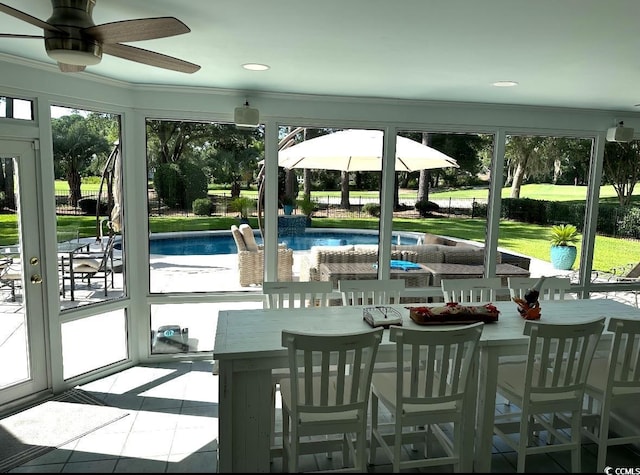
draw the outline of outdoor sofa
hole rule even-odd
[[[458,241],[431,234],[425,234],[422,240],[422,244],[408,245],[391,245],[391,259],[407,261],[426,264],[431,263],[441,263],[482,265],[484,261],[484,249],[482,245],[465,241]],[[319,266],[324,263],[376,263],[378,259],[378,245],[367,245],[313,246],[307,256],[302,256],[300,264],[300,281],[320,281],[320,275]],[[496,263],[509,263],[528,270],[531,262],[528,257],[505,252],[498,252]]]

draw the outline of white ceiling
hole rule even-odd
[[[192,29],[185,35],[130,44],[202,65],[200,72],[186,74],[156,68],[105,55],[99,65],[88,67],[81,75],[94,74],[138,84],[156,84],[224,88],[236,90],[407,99],[573,107],[640,112],[640,54],[640,0],[317,0],[152,0],[98,0],[93,15],[95,24],[148,17],[175,16]],[[46,56],[43,40],[0,38],[0,53],[55,64]],[[49,0],[0,0],[6,4],[45,21],[51,14]],[[0,12],[0,33],[42,35],[42,30]],[[250,62],[270,64],[271,69],[262,73],[244,70],[240,65]],[[500,88],[490,85],[499,80],[518,81],[518,87]]]

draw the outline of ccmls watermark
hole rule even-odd
[[[608,466],[604,468],[604,473],[608,475],[640,475],[640,467],[612,467]]]

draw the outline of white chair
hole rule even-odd
[[[566,295],[571,289],[571,282],[569,278],[563,277],[546,277],[542,284],[540,291],[539,300],[564,300]],[[524,294],[538,282],[539,278],[523,277],[508,277],[507,280],[511,298],[524,298]]]
[[[478,343],[484,323],[475,324],[451,329],[411,329],[399,327],[390,327],[389,339],[396,343],[396,371],[392,373],[375,373],[372,380],[370,463],[375,464],[377,447],[381,447],[392,462],[393,472],[397,474],[400,470],[452,464],[455,471],[471,471],[471,466],[461,467],[466,461],[469,465],[473,459],[473,446],[464,446],[464,430],[473,430],[475,413],[468,403],[464,404],[465,392],[472,391],[475,395],[475,389],[469,387],[472,369],[478,357]],[[402,445],[424,441],[424,458],[402,460]],[[432,434],[447,455],[432,456],[427,451]],[[379,424],[379,401],[390,411],[393,421],[389,424]],[[448,428],[448,424],[453,424],[453,431]]]
[[[534,454],[563,451],[571,451],[571,465],[573,474],[581,472],[581,446],[582,406],[587,378],[594,353],[604,327],[605,317],[581,323],[554,324],[537,321],[525,321],[524,334],[529,336],[527,360],[520,364],[513,363],[498,366],[497,393],[511,402],[511,411],[494,417],[494,434],[517,452],[517,472],[525,472],[526,456]],[[565,427],[559,421],[568,423],[569,434],[564,431]],[[547,437],[541,437],[545,431]]]
[[[262,289],[265,296],[265,308],[287,310],[294,310],[307,307],[323,307],[328,305],[328,295],[332,293],[332,286],[331,282],[310,281],[306,282],[278,282],[268,281],[263,283]],[[272,399],[272,430],[271,432],[272,458],[278,453],[275,444],[276,437],[280,435],[276,430],[276,398],[280,381],[283,376],[289,374],[287,370],[272,370],[272,378],[273,384],[271,397]],[[294,314],[291,318],[295,318]]]
[[[332,292],[332,286],[331,282],[318,281],[298,282],[274,282],[264,282],[262,287],[265,298],[265,307],[271,309],[292,309],[318,306],[323,307],[328,305],[328,297]]]
[[[333,471],[367,472],[366,446],[367,417],[373,367],[383,332],[380,328],[362,333],[321,335],[282,331],[282,343],[288,350],[290,377],[281,381],[283,421],[283,471],[299,472],[299,455],[342,449],[342,467]],[[322,368],[319,375],[316,367]],[[326,436],[319,439],[313,436]],[[332,367],[337,364],[337,371]]]
[[[399,304],[401,294],[405,288],[405,283],[404,279],[390,279],[386,280],[338,280],[338,289],[342,295],[342,305],[376,305]]]
[[[478,278],[456,279],[442,279],[441,286],[445,302],[471,303],[472,302],[496,302],[498,289],[503,289],[501,277],[494,277],[492,278]]]
[[[611,411],[625,403],[634,408],[640,399],[640,321],[629,320],[611,317],[608,326],[608,330],[614,333],[608,358],[594,358],[587,381],[586,390],[588,414],[596,416],[596,424],[586,424],[585,436],[598,444],[597,472],[604,473],[607,451],[610,446],[636,443],[640,441],[640,434],[615,434],[609,432]]]

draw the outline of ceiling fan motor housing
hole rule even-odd
[[[45,42],[45,48],[49,56],[60,63],[84,66],[98,64],[102,57],[102,45],[93,38],[81,33],[84,28],[95,26],[92,17],[92,12],[97,0],[52,0],[53,12],[47,22],[63,32],[52,29],[44,30]]]

